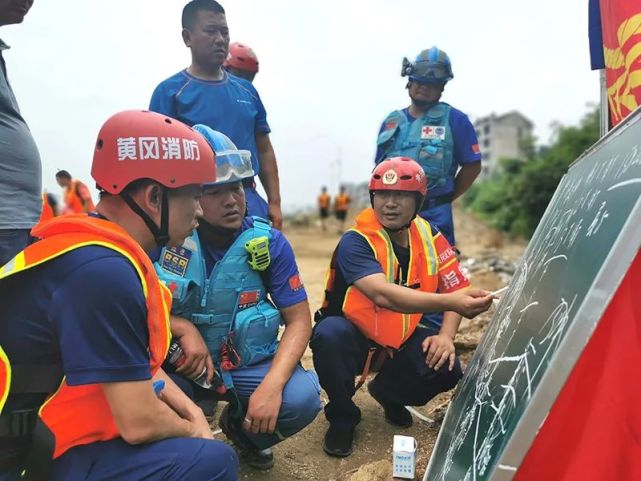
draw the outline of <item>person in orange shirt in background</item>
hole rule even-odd
[[[334,203],[334,210],[336,219],[340,222],[338,232],[341,235],[344,231],[345,222],[347,213],[351,199],[346,193],[345,186],[341,185],[339,193],[336,197]]]
[[[59,170],[56,174],[56,180],[59,186],[64,188],[63,198],[64,204],[62,214],[68,214],[90,212],[94,211],[95,207],[89,190],[87,186],[77,179],[73,179],[69,172],[65,170]]]
[[[58,203],[54,195],[49,193],[45,191],[42,195],[43,204],[40,218],[39,223],[50,219],[59,215]]]
[[[331,197],[327,192],[327,187],[323,186],[321,190],[321,193],[318,197],[318,203],[319,213],[322,230],[325,231],[326,227],[325,221],[329,216],[329,209],[331,201]]]

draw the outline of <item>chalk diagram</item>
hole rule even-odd
[[[641,177],[619,181],[630,169],[641,167],[641,150],[635,146],[627,155],[613,155],[608,161],[598,163],[581,177],[564,177],[537,231],[536,242],[531,242],[498,308],[452,402],[459,405],[459,413],[453,425],[454,432],[448,430],[434,452],[445,459],[430,475],[429,480],[448,481],[481,481],[491,474],[500,455],[516,425],[512,416],[516,410],[524,411],[573,320],[586,292],[572,292],[571,285],[556,297],[556,302],[549,302],[552,297],[547,290],[547,306],[540,303],[539,290],[545,292],[547,279],[553,279],[563,272],[574,247],[581,242],[591,242],[591,238],[597,237],[610,218],[608,204],[609,192],[631,187],[639,189]],[[514,473],[517,467],[498,464],[495,469]],[[459,451],[465,460],[471,458],[471,463],[456,463]],[[528,334],[516,336],[519,326]],[[603,183],[613,182],[609,188],[602,189]]]

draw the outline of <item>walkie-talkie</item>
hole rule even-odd
[[[249,256],[248,262],[252,269],[258,271],[264,271],[269,267],[271,260],[269,250],[269,239],[265,236],[252,239],[245,244],[245,248]]]

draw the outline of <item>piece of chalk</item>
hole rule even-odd
[[[508,289],[509,287],[509,285],[497,290],[490,293],[493,296],[495,296],[502,293]]]

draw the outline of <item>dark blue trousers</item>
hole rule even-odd
[[[277,421],[276,430],[273,434],[261,433],[255,434],[248,432],[244,434],[258,449],[264,449],[272,446],[295,434],[311,423],[316,417],[321,409],[320,388],[316,374],[312,371],[308,371],[298,365],[286,385],[282,393],[282,402]],[[230,371],[237,394],[243,409],[243,416],[247,409],[250,397],[264,379],[271,367],[273,359],[269,359],[258,364],[240,368]],[[196,401],[203,399],[217,399],[219,396],[198,386],[194,383],[176,373],[171,373],[171,377],[187,396]]]
[[[310,345],[313,353],[313,362],[322,387],[327,393],[329,401],[325,408],[325,416],[330,423],[354,427],[360,422],[361,412],[352,400],[355,390],[355,376],[362,372],[368,351],[372,344],[352,323],[343,317],[334,316],[323,319],[315,325]],[[438,394],[452,389],[463,375],[457,358],[454,369],[449,372],[447,363],[436,371],[427,366],[421,344],[426,337],[436,334],[435,330],[419,327],[391,359],[386,359],[373,382],[385,402],[400,405],[422,406]]]
[[[236,481],[238,477],[238,459],[233,449],[220,441],[190,438],[173,438],[140,445],[131,445],[120,439],[93,443],[72,448],[52,463],[49,481],[176,481]],[[17,473],[0,475],[0,481],[19,481],[21,476]]]

